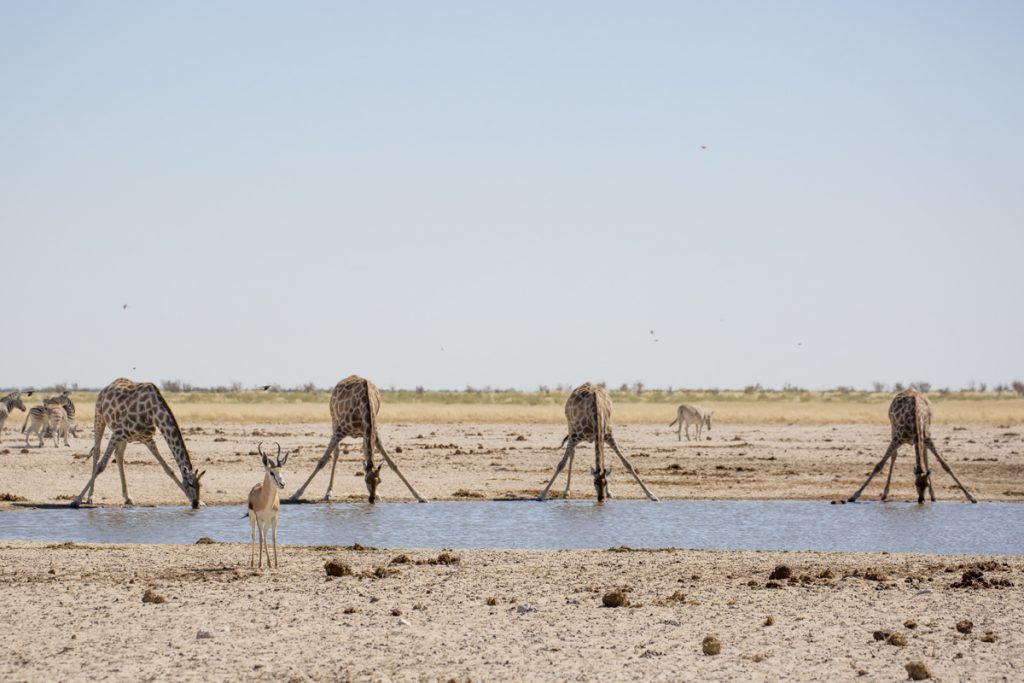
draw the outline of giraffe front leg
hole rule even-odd
[[[977,499],[966,489],[946,462],[938,453],[931,439],[929,437],[927,444],[928,449],[935,455],[943,469],[948,473],[964,494],[971,503],[978,503]]]
[[[852,503],[856,502],[864,490],[870,482],[882,469],[886,461],[895,454],[899,444],[897,440],[893,439],[883,458],[878,462],[866,480],[858,490],[849,498],[847,502]]]
[[[649,500],[658,502],[658,498],[649,490],[638,474],[629,460],[622,454],[617,445],[613,436],[609,433],[607,436],[607,441],[628,471],[634,478],[640,486]]]
[[[189,493],[184,485],[173,470],[159,452],[154,440],[150,440],[145,444],[165,472],[172,480],[179,489],[188,497]]]
[[[339,432],[335,431],[323,455],[318,462],[313,471],[303,485],[288,499],[294,502],[299,500],[307,487],[316,475],[328,462],[332,453],[341,437]]]
[[[87,491],[91,491],[96,479],[103,471],[106,467],[111,456],[123,441],[122,439],[116,436],[112,436],[109,442],[106,450],[103,456],[95,467],[89,481],[78,496],[70,503],[70,507],[75,508],[80,507],[82,499],[85,495]],[[90,502],[92,498],[90,494]]]
[[[574,437],[570,435],[565,453],[557,465],[554,473],[547,484],[537,497],[538,502],[546,500],[548,492],[562,470],[573,456],[574,451],[579,441]]]
[[[375,440],[376,446],[382,456],[389,466],[406,486],[419,503],[424,503],[428,502],[412,485],[404,476],[395,462],[386,451],[378,435]]]

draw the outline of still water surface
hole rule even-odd
[[[877,551],[959,554],[1024,554],[1024,504],[939,502],[920,506],[912,503],[860,503],[853,505],[833,505],[820,501],[620,501],[614,500],[604,504],[582,501],[514,501],[357,504],[351,503],[282,506],[278,536],[280,543],[302,545],[348,545],[354,543],[386,547],[535,548],[539,549],[606,548],[614,546],[725,549]],[[242,506],[213,506],[196,510],[176,507],[81,509],[27,509],[0,513],[0,539],[132,543],[192,543],[204,535],[219,541],[250,541],[250,528]]]

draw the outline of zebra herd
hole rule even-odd
[[[68,435],[77,436],[76,408],[67,390],[60,394],[44,399],[42,404],[30,408],[20,431],[25,435],[26,445],[30,445],[30,438],[34,433],[38,437],[38,447],[42,447],[45,438],[53,437],[54,446],[58,446],[62,437],[65,446],[69,446]],[[2,432],[5,422],[13,409],[26,411],[26,407],[21,397],[21,392],[17,391],[0,398],[0,432]],[[25,394],[31,395],[32,391]]]

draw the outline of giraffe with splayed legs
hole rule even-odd
[[[158,388],[153,383],[136,383],[124,378],[119,378],[99,392],[97,397],[94,422],[93,472],[84,489],[71,503],[71,507],[80,507],[83,498],[88,493],[87,503],[92,503],[95,480],[105,469],[112,455],[116,458],[120,476],[123,497],[126,505],[134,504],[128,493],[124,467],[124,453],[128,443],[142,443],[147,447],[167,474],[184,493],[194,509],[200,506],[200,480],[205,472],[198,472],[193,466],[177,421]],[[153,439],[157,430],[162,434],[181,473],[180,480],[160,454]],[[101,440],[107,425],[111,428],[112,433],[103,457],[99,458]]]
[[[881,500],[885,501],[888,497],[895,462],[899,446],[906,444],[914,444],[916,457],[914,471],[919,504],[924,502],[926,489],[932,502],[936,501],[928,461],[928,450],[934,455],[944,470],[948,473],[970,502],[977,503],[976,499],[963,485],[943,458],[938,453],[930,435],[930,427],[932,415],[931,405],[926,396],[913,388],[897,393],[890,405],[889,414],[892,435],[889,447],[861,487],[849,498],[848,502],[856,502],[871,480],[884,468],[886,461],[889,461],[889,469]]]
[[[586,383],[574,389],[565,406],[565,413],[568,425],[568,433],[561,444],[568,446],[553,475],[538,497],[540,501],[545,500],[549,490],[562,470],[568,464],[567,482],[563,497],[568,499],[571,480],[572,465],[575,449],[580,442],[593,441],[595,445],[595,465],[591,470],[598,502],[602,502],[611,495],[608,490],[608,477],[611,470],[604,465],[604,442],[610,445],[625,467],[641,487],[648,499],[658,501],[657,497],[648,489],[630,462],[620,451],[611,430],[610,421],[612,402],[607,390],[598,385]]]
[[[333,458],[329,483],[322,501],[329,501],[332,493],[341,440],[347,437],[362,438],[364,455],[364,478],[370,503],[376,503],[378,499],[376,491],[381,481],[380,473],[384,463],[374,466],[373,452],[378,450],[384,460],[420,503],[427,502],[408,481],[383,446],[376,427],[376,418],[380,405],[379,391],[374,383],[355,374],[338,382],[331,393],[330,408],[333,429],[331,438],[325,451],[307,480],[288,500],[297,502],[316,474]]]

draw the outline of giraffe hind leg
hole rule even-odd
[[[892,454],[885,486],[880,499],[883,502],[887,500],[889,494],[892,477],[896,460],[898,453],[898,448]]]
[[[134,504],[128,493],[127,485],[124,467],[124,458],[127,442],[122,441],[119,445],[114,456],[117,464],[121,482],[123,499],[126,506],[133,506]]]
[[[563,492],[563,499],[567,499],[570,497],[570,493],[571,481],[574,457],[574,453],[570,455],[569,460],[567,466],[567,478],[565,488]]]
[[[854,504],[873,478],[882,470],[887,460],[894,455],[900,443],[894,438],[890,444],[884,456],[876,465],[860,488],[846,501]]]
[[[329,483],[323,499],[324,502],[329,502],[333,490],[333,486],[335,479],[336,467],[340,454],[340,438],[338,443],[336,444],[333,450],[332,462]]]
[[[82,499],[86,492],[91,490],[97,477],[101,474],[106,467],[110,458],[119,445],[124,440],[116,436],[112,436],[109,442],[106,450],[103,456],[95,467],[89,481],[77,497],[71,502],[70,507],[75,508],[80,507]]]

